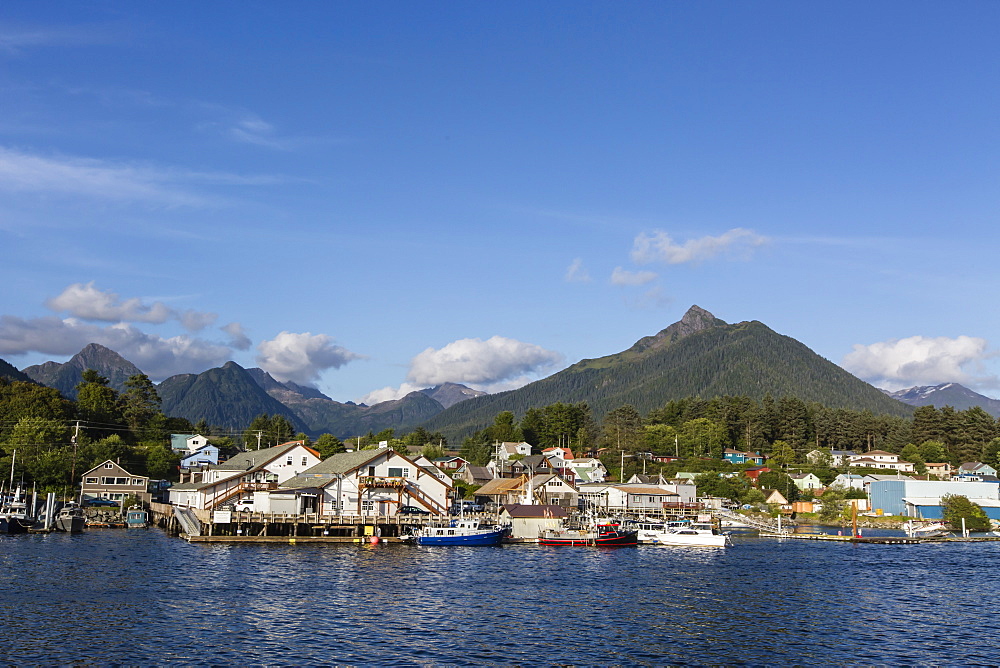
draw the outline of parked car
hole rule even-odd
[[[397,513],[399,515],[431,515],[430,511],[416,506],[402,506]]]
[[[254,505],[253,500],[243,500],[235,503],[232,510],[239,512],[254,512]]]
[[[478,504],[470,500],[462,500],[464,501],[457,502],[453,504],[450,510],[451,514],[456,515],[463,513],[474,513],[483,512],[484,508],[482,504]]]
[[[84,506],[95,507],[119,507],[120,504],[114,500],[102,498],[93,498],[84,500]]]

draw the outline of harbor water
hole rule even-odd
[[[1000,543],[948,543],[891,546],[736,537],[730,548],[582,548],[526,546],[432,548],[402,545],[314,545],[190,544],[156,530],[105,530],[75,535],[55,534],[0,537],[0,608],[4,629],[3,663],[14,665],[318,665],[468,665],[935,664],[996,664],[999,658],[992,640],[1000,630],[1000,619],[991,608],[1000,588],[991,567],[1000,557]]]

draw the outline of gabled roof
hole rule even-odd
[[[610,485],[609,487],[620,490],[629,494],[657,495],[668,496],[679,496],[678,494],[663,489],[659,487],[645,485],[629,484],[623,484],[621,485]]]
[[[566,510],[560,506],[546,505],[504,504],[503,509],[511,518],[565,518],[569,515]]]
[[[496,478],[487,482],[475,492],[476,495],[489,496],[505,494],[520,490],[524,481],[523,477],[517,478]]]
[[[350,472],[375,460],[382,456],[392,452],[392,448],[383,447],[369,450],[360,450],[335,454],[303,472],[301,475],[312,474],[344,474]]]
[[[304,441],[291,441],[273,447],[239,453],[225,462],[210,467],[211,470],[230,471],[247,471],[264,466],[297,446],[302,446],[319,458],[318,453],[304,445]]]
[[[132,474],[119,464],[109,459],[87,471],[81,475],[86,476],[100,469],[105,469],[105,465],[109,463],[112,464],[112,469],[120,470],[130,477],[143,478],[147,476],[140,476]]]
[[[879,450],[871,450],[864,453],[863,452],[863,456],[872,456],[876,455],[887,456],[894,456],[899,457],[895,453]]]
[[[469,475],[474,479],[479,479],[490,480],[494,478],[492,471],[488,467],[467,465],[466,469]]]

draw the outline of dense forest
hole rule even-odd
[[[498,441],[526,441],[539,450],[555,446],[569,446],[577,455],[604,449],[620,459],[628,457],[635,467],[644,453],[675,456],[683,460],[719,460],[725,447],[761,453],[772,463],[785,467],[806,463],[806,454],[815,449],[856,450],[880,449],[898,453],[920,469],[927,461],[981,461],[998,467],[999,423],[982,409],[916,408],[911,417],[835,408],[793,397],[774,399],[767,394],[760,401],[746,396],[674,399],[643,414],[629,403],[610,410],[598,421],[587,402],[555,403],[526,409],[518,418],[513,411],[500,411],[461,443],[461,454],[477,465],[487,462]],[[227,430],[164,415],[155,385],[144,374],[131,375],[121,393],[109,386],[108,380],[89,368],[76,388],[76,401],[65,399],[57,390],[32,383],[0,378],[0,465],[18,480],[51,492],[70,488],[82,472],[108,459],[118,461],[131,472],[157,479],[177,480],[179,457],[170,449],[170,433],[201,433],[227,453],[302,439],[325,456],[344,450],[344,442],[328,433],[312,441],[282,414],[255,416],[242,430]],[[449,444],[444,434],[419,428],[398,436],[392,428],[349,438],[351,448],[371,447],[383,441],[400,451],[424,448],[426,454],[441,455]]]

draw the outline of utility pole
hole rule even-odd
[[[257,433],[257,448],[255,449],[259,450],[261,445],[262,434],[262,430],[258,430]]]

